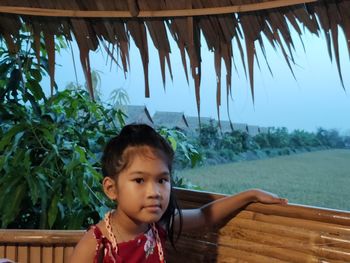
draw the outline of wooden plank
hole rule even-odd
[[[41,247],[39,246],[30,246],[29,249],[29,262],[27,263],[39,263],[43,262],[41,260]]]
[[[54,263],[64,263],[64,247],[62,246],[58,246],[54,247]]]
[[[68,262],[71,255],[74,249],[74,247],[70,246],[72,247],[65,247],[64,250],[64,262]]]
[[[16,261],[17,259],[17,247],[13,245],[8,245],[10,246],[6,246],[5,255],[6,258],[11,260]]]
[[[4,258],[5,256],[5,245],[0,245],[0,258]]]
[[[54,252],[53,247],[45,246],[43,247],[42,248],[42,259],[43,263],[53,263],[54,261],[53,262]]]
[[[24,245],[19,245],[18,248],[18,255],[17,259],[18,263],[27,263],[29,260],[29,250],[28,246]]]

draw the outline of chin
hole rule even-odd
[[[144,217],[142,221],[149,224],[153,223],[157,223],[160,220],[162,216],[162,214],[158,214],[160,215],[150,215],[146,217]]]

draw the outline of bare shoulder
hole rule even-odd
[[[92,263],[95,255],[96,248],[97,242],[94,236],[93,229],[90,229],[90,230],[86,232],[82,238],[77,244],[70,258],[69,263],[77,263],[84,262],[88,263],[90,262]]]

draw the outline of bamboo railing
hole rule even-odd
[[[276,205],[251,204],[241,211],[232,219],[220,226],[196,232],[184,232],[178,242],[175,250],[168,244],[167,249],[167,262],[254,262],[259,263],[272,262],[350,262],[350,213],[346,212],[293,205],[280,206]],[[41,230],[0,230],[0,258],[5,257],[20,263],[66,263],[77,241],[82,237],[84,231]],[[181,207],[192,208],[223,197],[222,195],[186,190],[175,189]]]

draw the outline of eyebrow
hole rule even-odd
[[[149,176],[150,174],[146,172],[137,170],[132,172],[129,174],[134,175],[144,175]],[[168,171],[163,171],[159,173],[155,176],[169,176],[170,178],[170,172]]]

